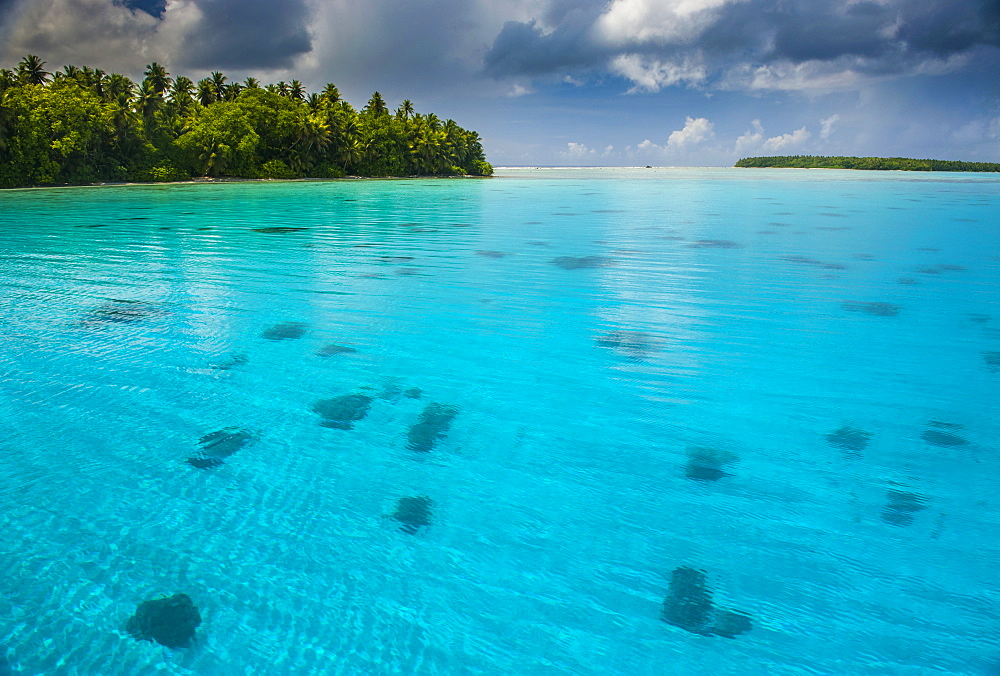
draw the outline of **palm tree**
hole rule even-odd
[[[85,83],[84,73],[76,65],[65,65],[61,74],[57,72],[54,76],[60,76],[80,82],[81,84]]]
[[[159,133],[164,134],[171,139],[175,139],[182,135],[186,130],[187,122],[186,111],[181,108],[175,101],[170,101],[165,104],[161,110],[157,118],[157,129]]]
[[[197,98],[204,107],[214,103],[218,100],[217,94],[212,82],[209,78],[204,78],[197,83]]]
[[[143,80],[136,98],[135,105],[136,111],[142,118],[144,122],[147,136],[151,136],[155,129],[155,115],[162,108],[164,101],[160,93],[157,92],[151,80],[147,78]]]
[[[305,91],[301,82],[294,78],[289,85],[289,96],[294,99],[300,101],[304,99]]]
[[[414,108],[412,102],[408,99],[404,99],[397,110],[396,113],[397,118],[404,120],[409,120],[414,114]]]
[[[344,145],[341,146],[339,154],[344,171],[348,171],[348,167],[359,163],[365,156],[369,147],[358,138],[349,138]]]
[[[125,155],[129,154],[135,137],[135,132],[139,123],[139,117],[131,107],[131,92],[121,92],[113,102],[112,121],[114,132],[115,143],[120,154]]]
[[[228,78],[218,71],[215,71],[211,73],[209,78],[215,95],[215,100],[224,100],[225,86]]]
[[[377,117],[388,114],[388,109],[382,96],[379,91],[375,91],[371,97],[365,109],[368,112]]]
[[[339,89],[331,83],[327,83],[321,93],[321,95],[330,105],[334,105],[341,100]]]
[[[245,89],[259,89],[260,85],[259,81],[255,78],[251,77],[247,77],[244,81],[243,85]]]
[[[450,165],[464,165],[465,145],[464,131],[452,118],[445,121],[443,130],[445,134],[445,147],[447,159]]]
[[[0,68],[0,94],[17,83],[17,77],[15,73],[9,69],[4,68]]]
[[[148,65],[144,73],[145,79],[150,81],[152,87],[155,93],[162,94],[170,87],[171,81],[169,74],[163,66],[154,61]]]
[[[276,86],[277,93],[283,96],[289,96],[289,88],[287,83],[283,81],[279,81]]]
[[[91,69],[88,67],[83,67],[83,75],[88,84],[102,101],[108,101],[108,94],[105,89],[106,79],[104,70],[98,69]]]
[[[336,113],[336,126],[339,132],[336,139],[336,149],[335,153],[344,170],[348,172],[348,167],[361,161],[367,151],[367,146],[361,140],[361,132],[356,117],[352,114],[348,115],[345,111],[341,110]]]
[[[315,113],[319,111],[321,107],[325,105],[325,101],[320,94],[310,93],[307,97],[305,102],[311,113]]]
[[[129,101],[133,95],[135,86],[130,79],[122,75],[113,72],[106,80],[105,88],[108,96],[116,100],[120,100],[123,96]]]
[[[417,132],[408,144],[408,148],[414,165],[418,172],[424,174],[435,174],[447,169],[449,165],[446,150],[446,134],[442,131],[435,129],[427,123],[427,118],[418,119]]]
[[[171,99],[175,101],[179,99],[188,99],[193,98],[195,90],[193,82],[188,78],[184,76],[178,76],[174,81],[171,90]]]
[[[310,164],[314,157],[331,144],[332,134],[328,121],[321,115],[311,114],[303,117],[298,124],[296,146],[305,166]]]
[[[0,158],[4,158],[8,145],[8,140],[16,117],[14,108],[4,105],[4,95],[5,89],[0,89]],[[3,75],[4,79],[9,76]]]
[[[230,150],[229,146],[220,142],[218,139],[212,138],[198,154],[198,158],[204,175],[217,175],[223,172],[228,162]]]
[[[25,56],[18,65],[18,76],[21,81],[27,84],[41,85],[47,83],[50,79],[51,74],[44,70],[45,62],[40,60],[38,56],[30,54]]]

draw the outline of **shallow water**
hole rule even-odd
[[[14,673],[647,674],[991,674],[999,668],[1000,372],[1000,179],[993,175],[783,170],[638,170],[503,170],[492,180],[345,181],[33,190],[0,192],[0,521],[6,547],[0,559],[0,658]],[[202,617],[192,647],[174,650],[132,637],[125,626],[141,602],[173,593],[189,595]],[[672,622],[685,598],[699,600],[699,623]],[[714,630],[725,612],[740,613],[740,633]],[[700,583],[678,593],[677,574]]]

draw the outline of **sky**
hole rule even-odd
[[[0,0],[0,66],[13,67],[26,53],[38,54],[52,71],[66,64],[88,65],[138,78],[152,60],[196,80],[217,69],[236,81],[251,75],[265,82],[297,78],[315,92],[331,81],[358,108],[378,89],[392,108],[408,97],[419,112],[432,112],[482,134],[489,161],[499,166],[727,166],[746,156],[803,154],[922,157],[1000,162],[1000,0]]]

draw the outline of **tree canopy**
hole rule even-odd
[[[1000,172],[1000,164],[983,162],[971,162],[921,159],[899,158],[820,156],[775,156],[745,158],[738,161],[735,167],[758,168],[821,168],[875,170],[940,171],[965,172]]]
[[[172,75],[156,61],[146,66],[143,80],[137,83],[120,74],[70,65],[50,74],[39,56],[28,55],[12,69],[0,69],[0,187],[107,181],[169,181],[201,176],[256,178],[441,175],[492,175],[478,134],[433,114],[416,113],[408,98],[392,113],[379,91],[374,93],[360,112],[341,97],[337,86],[328,83],[317,93],[309,93],[299,80],[262,85],[255,77],[233,83],[220,71],[198,80]]]

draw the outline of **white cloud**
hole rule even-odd
[[[715,10],[738,0],[612,0],[607,9],[597,20],[592,29],[593,36],[599,44],[618,45],[642,43],[686,43],[695,40],[716,18]]]
[[[763,139],[764,130],[760,120],[756,119],[751,122],[751,129],[746,132],[737,138],[735,149],[736,154],[742,154],[756,148],[762,143]]]
[[[954,128],[951,134],[952,140],[957,144],[968,146],[973,146],[986,143],[1000,139],[1000,118],[983,118],[971,120]]]
[[[987,137],[991,140],[996,140],[1000,139],[1000,117],[997,117],[990,120],[988,126],[987,133]]]
[[[532,88],[519,83],[514,83],[506,90],[506,96],[511,97],[519,97],[535,92]]]
[[[567,149],[562,154],[571,159],[581,159],[589,156],[596,155],[596,151],[582,143],[570,142],[567,145]]]
[[[615,154],[613,145],[608,145],[600,152],[596,149],[590,147],[583,143],[575,142],[567,142],[565,150],[559,153],[562,158],[578,163],[584,161],[592,162],[599,158],[608,158]]]
[[[760,66],[740,64],[731,68],[725,72],[719,85],[721,89],[731,90],[768,91],[832,91],[853,88],[864,78],[852,68],[845,66],[836,66],[814,61],[798,64],[782,63]]]
[[[784,134],[767,139],[761,147],[761,151],[768,152],[788,151],[797,149],[813,135],[804,127],[793,132]]]
[[[666,147],[669,150],[690,150],[715,138],[714,125],[706,118],[695,118],[687,117],[684,128],[680,130],[675,130],[669,135]]]
[[[621,54],[611,59],[609,66],[611,72],[631,80],[634,84],[629,93],[644,91],[654,92],[666,87],[684,83],[695,84],[705,81],[707,77],[707,68],[696,59],[686,58],[679,64],[646,57],[636,54]]]
[[[820,137],[825,140],[829,138],[835,131],[841,118],[840,118],[839,114],[834,114],[826,118],[825,118],[820,121],[821,126]]]

